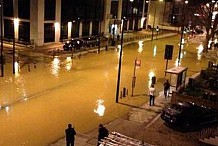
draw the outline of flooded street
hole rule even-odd
[[[99,54],[93,53],[81,56],[81,58],[75,58],[71,59],[70,55],[63,55],[54,57],[37,53],[30,53],[26,56],[20,57],[20,63],[16,69],[16,74],[12,76],[12,64],[6,61],[5,70],[5,76],[0,79],[0,132],[1,130],[0,143],[1,146],[46,146],[65,136],[64,131],[68,123],[72,123],[78,133],[86,133],[97,128],[99,123],[106,123],[116,118],[124,116],[131,110],[131,106],[115,103],[119,53],[119,49],[113,49],[108,51],[103,51]],[[174,46],[173,55],[173,59],[168,61],[168,69],[177,65],[177,61],[180,36],[145,42],[141,45],[134,43],[123,47],[121,79],[120,90],[124,87],[128,90],[129,96],[118,101],[130,105],[139,106],[148,101],[148,88],[151,82],[151,77],[156,75],[157,79],[155,87],[161,92],[165,75],[164,71],[166,66],[166,61],[164,58],[165,45],[169,44]],[[197,52],[202,48],[200,42],[186,44],[182,50],[180,65],[189,68],[186,76],[190,76],[198,72],[202,69],[206,68],[208,61]],[[136,85],[134,91],[134,97],[131,97],[132,78],[134,73],[134,59],[141,60],[141,66],[136,69]]]

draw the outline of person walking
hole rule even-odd
[[[66,130],[65,128],[66,138],[66,146],[74,146],[74,143],[76,132],[73,126],[71,125],[73,124],[68,124],[68,128]]]
[[[165,98],[168,97],[169,97],[170,88],[170,84],[168,80],[166,80],[163,85],[164,87],[164,94]]]
[[[154,105],[155,99],[156,89],[155,91],[154,84],[151,84],[150,88],[149,89],[149,94],[150,100],[149,98],[149,103],[150,107],[152,105]]]
[[[98,146],[100,145],[100,141],[109,135],[108,129],[103,126],[102,124],[99,124],[99,128],[98,141]]]

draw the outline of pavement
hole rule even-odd
[[[146,135],[145,130],[151,126],[153,122],[154,122],[158,119],[163,108],[167,106],[170,103],[171,97],[164,98],[163,91],[161,91],[155,101],[155,105],[150,107],[149,103],[144,103],[142,106],[133,108],[132,109],[126,117],[121,117],[113,120],[104,125],[109,131],[110,133],[115,132],[117,132],[127,136],[133,138],[137,139],[139,132],[141,136],[142,134],[142,138],[137,140],[141,140],[145,144],[149,146],[153,146],[152,145],[143,141],[143,135]],[[96,146],[97,144],[98,128],[94,129],[94,130],[87,133],[77,133],[76,137],[75,138],[75,146]],[[66,142],[64,137],[56,142],[50,145],[51,146],[66,146]]]

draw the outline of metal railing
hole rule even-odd
[[[201,130],[199,135],[199,139],[203,139],[213,137],[218,136],[218,125],[216,125],[214,126],[205,128]]]

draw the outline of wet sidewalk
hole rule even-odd
[[[127,116],[122,118],[118,118],[104,125],[109,131],[110,133],[113,132],[118,132],[122,134],[142,141],[145,143],[147,142],[143,140],[143,136],[146,135],[145,130],[145,129],[150,127],[154,121],[155,122],[158,119],[163,108],[169,104],[171,99],[171,97],[164,98],[163,91],[161,91],[155,101],[155,106],[150,106],[148,102],[139,107],[132,108],[132,109]],[[87,133],[77,133],[76,137],[75,138],[75,146],[97,146],[98,128],[97,126],[96,129]],[[51,146],[64,146],[66,145],[64,137],[56,142],[50,145]],[[147,95],[145,98],[149,98]],[[130,97],[125,97],[128,98],[132,98]]]

